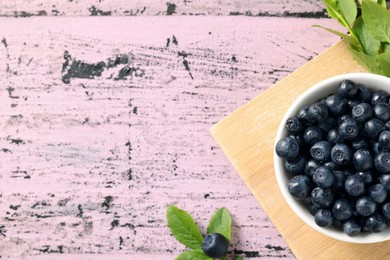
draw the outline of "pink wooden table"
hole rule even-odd
[[[173,203],[191,212],[204,231],[210,216],[218,207],[227,207],[233,215],[233,245],[231,251],[250,259],[295,258],[285,242],[234,170],[210,135],[208,128],[336,42],[338,38],[311,26],[316,23],[338,29],[337,23],[327,18],[322,1],[232,0],[225,1],[207,0],[140,1],[76,0],[33,1],[16,0],[0,2],[0,202],[0,256],[4,258],[73,259],[172,259],[185,249],[175,241],[167,227],[165,213],[166,206]]]

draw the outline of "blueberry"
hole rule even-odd
[[[390,130],[390,120],[386,122],[385,125],[386,129],[389,130]]]
[[[356,151],[356,150],[363,149],[368,149],[370,148],[370,144],[369,144],[368,140],[367,140],[364,138],[360,137],[356,139],[352,141],[351,141],[350,145],[352,149]]]
[[[347,101],[343,98],[338,95],[331,95],[326,98],[325,102],[331,114],[338,116],[342,115],[346,110],[347,108]]]
[[[381,148],[387,150],[389,150],[390,148],[390,131],[386,130],[382,132],[381,132],[378,138],[378,142]]]
[[[356,106],[360,104],[361,103],[357,100],[349,100],[347,101],[347,105],[349,109],[350,110],[351,110]]]
[[[325,120],[322,121],[317,124],[320,129],[326,133],[332,129],[333,128],[337,127],[338,123],[338,121],[333,117],[328,116]]]
[[[372,94],[371,102],[371,105],[374,106],[377,104],[382,103],[387,103],[389,99],[389,97],[387,93],[381,90],[377,91]]]
[[[386,129],[384,123],[380,120],[376,118],[373,118],[371,119],[365,123],[364,129],[367,136],[372,139],[376,139],[382,131]]]
[[[323,133],[319,127],[317,126],[308,126],[304,132],[303,137],[305,142],[310,145],[313,145],[323,139]]]
[[[345,189],[347,193],[353,196],[358,196],[364,193],[364,189],[365,185],[363,179],[357,175],[351,175],[346,178],[345,185]]]
[[[338,131],[341,137],[347,140],[353,140],[358,136],[359,132],[359,128],[357,123],[355,119],[351,118],[349,118],[342,121],[338,128]]]
[[[276,152],[279,157],[287,159],[296,157],[299,153],[300,149],[299,150],[299,146],[296,140],[290,137],[285,137],[283,138],[277,142],[276,147]]]
[[[390,105],[386,103],[378,103],[380,104],[376,104],[373,108],[375,117],[379,119],[384,122],[388,121],[390,118]]]
[[[377,203],[381,203],[384,202],[387,196],[387,191],[381,183],[378,183],[368,188],[368,194],[371,200]]]
[[[312,177],[313,176],[316,169],[322,165],[318,162],[314,160],[308,160],[306,164],[304,169],[305,175],[310,176],[308,177]]]
[[[381,152],[382,150],[382,149],[379,144],[378,142],[373,142],[371,146],[372,148],[372,152],[373,150],[374,154],[377,154]]]
[[[210,257],[215,258],[220,258],[226,255],[229,245],[229,241],[222,235],[218,233],[214,233],[210,234],[207,234],[204,238],[202,244],[202,249],[205,254]]]
[[[340,124],[344,121],[348,119],[348,120],[352,118],[352,116],[348,114],[344,114],[339,117],[338,118],[338,124]]]
[[[311,202],[320,208],[326,208],[330,206],[333,200],[333,194],[332,190],[328,189],[324,189],[319,187],[317,187],[313,189],[311,193]]]
[[[295,199],[302,200],[307,198],[310,196],[312,188],[312,184],[310,179],[308,176],[304,175],[297,175],[288,181],[288,189],[290,193]]]
[[[332,147],[330,143],[326,141],[321,141],[317,143],[316,143],[311,147],[310,152],[312,158],[318,161],[327,161],[331,159],[331,151]]]
[[[337,170],[341,167],[332,161],[328,161],[328,162],[323,163],[323,167],[324,166],[328,168],[332,171]]]
[[[374,112],[372,106],[366,103],[360,103],[352,108],[352,117],[359,123],[363,123],[372,118]]]
[[[357,93],[356,98],[361,102],[370,103],[371,101],[371,93],[365,85],[361,84],[356,84],[357,89]]]
[[[354,153],[352,161],[355,168],[356,169],[359,171],[366,171],[372,168],[373,166],[373,159],[368,149],[359,149]]]
[[[314,217],[316,213],[319,209],[319,207],[318,207],[314,204],[311,202],[309,202],[307,206],[308,209],[310,213],[311,213]]]
[[[307,161],[306,157],[303,155],[298,155],[298,156],[292,159],[285,160],[285,169],[290,173],[295,175],[302,174],[304,173],[304,169]]]
[[[346,178],[346,177],[342,171],[335,170],[337,171],[333,171],[333,175],[335,176],[334,187],[336,189],[342,190],[344,189],[344,185]]]
[[[316,224],[321,227],[328,227],[332,225],[333,223],[333,218],[332,214],[329,210],[325,209],[319,209],[315,215],[314,219]]]
[[[382,208],[382,212],[383,216],[387,219],[390,219],[390,203],[387,203],[383,205]]]
[[[362,196],[364,197],[360,197],[356,202],[356,210],[359,215],[366,217],[374,213],[376,209],[376,203],[369,198],[370,197]]]
[[[330,130],[329,131],[327,135],[327,140],[330,144],[335,145],[336,143],[340,143],[344,141],[343,137],[342,139],[338,132],[337,128],[335,128]]]
[[[332,161],[339,165],[347,165],[351,161],[352,153],[351,149],[346,145],[341,143],[342,144],[336,144],[331,150],[331,155]]]
[[[317,184],[318,187],[325,188],[329,188],[333,186],[335,179],[335,178],[331,170],[324,166],[320,166],[322,167],[317,168],[313,176],[313,180],[315,184]]]
[[[352,215],[352,206],[351,204],[348,200],[344,199],[337,199],[333,204],[332,211],[334,218],[338,220],[345,220],[351,217]]]
[[[371,171],[364,171],[360,172],[357,172],[357,175],[363,179],[364,183],[369,184],[371,184],[373,181],[373,177]]]
[[[352,218],[351,218],[347,220],[343,223],[343,232],[348,235],[348,236],[353,237],[357,236],[361,231],[361,226],[359,223],[359,222]]]
[[[288,136],[296,140],[299,146],[300,147],[304,147],[306,143],[305,143],[303,139],[303,135],[299,134],[295,134],[297,135],[290,135]]]
[[[293,118],[289,118],[286,122],[286,126],[287,130],[290,134],[295,134],[299,133],[304,130],[304,127],[301,121],[298,117],[291,117]]]
[[[324,121],[328,116],[328,109],[325,103],[319,102],[312,104],[309,108],[308,112],[309,116],[313,121],[318,122]]]
[[[342,97],[347,98],[351,98],[355,97],[357,93],[357,89],[355,83],[350,80],[342,80],[339,85],[338,90],[338,94]]]
[[[379,178],[380,183],[383,185],[386,190],[390,191],[390,174],[382,174]]]
[[[306,107],[302,107],[299,111],[298,110],[297,117],[301,119],[301,122],[307,125],[307,124],[314,123],[314,119],[313,121],[309,116],[308,112],[309,108],[308,106],[304,106]]]
[[[377,233],[383,231],[386,227],[386,222],[385,218],[381,215],[377,214],[373,214],[373,215],[363,219],[362,224],[365,228],[366,229],[375,233]]]
[[[386,152],[384,152],[376,155],[374,161],[375,168],[380,172],[383,173],[390,173],[390,153]]]

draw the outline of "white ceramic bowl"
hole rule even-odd
[[[297,99],[289,108],[283,118],[279,126],[276,136],[274,148],[276,146],[277,141],[286,136],[287,132],[285,125],[287,119],[295,115],[301,107],[312,104],[319,99],[326,97],[332,93],[336,93],[339,84],[341,80],[346,79],[352,80],[356,83],[361,83],[365,85],[371,90],[383,90],[390,93],[390,78],[368,73],[351,73],[349,74],[344,74],[332,77],[318,83],[311,87],[301,95]],[[284,160],[277,156],[274,149],[274,165],[277,181],[281,191],[288,204],[295,213],[308,225],[323,234],[335,239],[347,242],[358,243],[375,243],[385,241],[390,239],[390,225],[383,231],[379,233],[362,233],[355,237],[350,237],[340,230],[333,227],[327,228],[323,228],[316,225],[314,218],[309,212],[303,202],[293,198],[288,191],[287,184],[292,175],[287,172],[284,167]]]

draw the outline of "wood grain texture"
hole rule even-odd
[[[322,0],[298,0],[294,1],[262,0],[244,0],[246,1],[234,0],[223,1],[215,0],[172,0],[166,1],[144,0],[137,0],[133,1],[125,0],[117,0],[113,1],[107,0],[45,0],[36,1],[14,0],[12,1],[0,1],[0,16],[15,16],[19,17],[42,16],[139,16],[162,15],[235,15],[260,16],[283,16],[310,17],[314,18],[325,17],[324,5]]]
[[[349,53],[345,42],[341,42],[328,50],[285,78],[263,93],[212,127],[211,132],[244,181],[261,204],[283,236],[298,259],[389,259],[389,242],[370,244],[355,244],[343,242],[326,237],[308,226],[290,209],[279,190],[274,171],[273,160],[273,153],[276,131],[283,116],[289,107],[301,93],[316,83],[331,76],[352,72],[365,72],[366,70],[355,62]],[[285,216],[289,216],[287,222]]]
[[[114,17],[62,18],[39,17],[26,19],[2,18],[0,36],[0,153],[0,257],[40,256],[62,254],[98,254],[129,255],[134,259],[149,259],[154,255],[159,255],[161,259],[171,259],[185,248],[174,240],[166,226],[165,209],[169,203],[191,211],[204,232],[209,217],[219,207],[227,206],[234,217],[232,252],[252,258],[293,258],[292,253],[259,205],[236,174],[208,132],[208,128],[337,41],[337,37],[310,27],[316,23],[335,28],[337,24],[332,20],[229,17],[179,17],[172,19],[165,17]]]

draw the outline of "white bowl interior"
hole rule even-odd
[[[365,85],[371,90],[383,90],[390,93],[390,78],[368,73],[351,73],[335,76],[327,79],[316,84],[303,93],[290,107],[284,116],[279,126],[276,136],[274,148],[277,141],[287,135],[287,131],[285,127],[285,123],[287,119],[295,115],[301,107],[312,104],[316,101],[329,95],[336,92],[340,81],[344,79],[349,79],[357,83],[361,83]],[[284,167],[284,160],[277,156],[274,149],[274,165],[277,181],[281,191],[288,204],[297,215],[307,224],[321,233],[341,241],[356,243],[373,243],[385,241],[390,239],[390,224],[383,232],[377,233],[362,233],[355,237],[350,237],[334,227],[327,228],[323,228],[316,225],[314,218],[307,209],[304,202],[294,199],[290,194],[287,188],[287,184],[292,175],[287,172]]]

